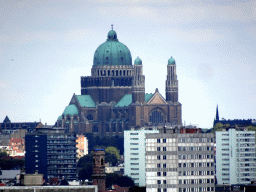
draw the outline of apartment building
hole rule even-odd
[[[65,130],[60,128],[46,128],[42,128],[36,129],[36,131],[32,133],[28,133],[25,137],[25,147],[26,151],[25,158],[25,169],[27,174],[32,174],[36,173],[40,174],[44,174],[47,181],[49,178],[56,177],[60,178],[63,176],[68,180],[76,180],[77,176],[76,165],[77,167],[76,148],[76,137],[75,133],[65,133]]]
[[[146,136],[146,188],[147,192],[190,192],[213,191],[215,190],[215,179],[214,172],[215,168],[214,159],[214,135],[211,133],[202,133],[198,132],[192,133],[186,133],[183,128],[164,128],[160,129],[160,133],[148,134]]]
[[[124,131],[124,151],[125,171],[125,175],[126,175],[132,178],[137,186],[145,186],[145,144],[146,134],[156,133],[160,132],[158,130],[150,128],[142,128],[139,130],[130,130]]]
[[[220,184],[234,185],[237,184],[249,184],[256,179],[255,152],[255,131],[248,131],[244,128],[230,128],[226,129],[223,129],[223,131],[216,131],[216,169],[217,183]]]

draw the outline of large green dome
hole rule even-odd
[[[94,56],[94,60],[93,64],[94,66],[111,65],[132,65],[132,59],[130,51],[127,46],[123,44],[118,41],[116,32],[114,30],[110,30],[108,34],[108,38],[106,42],[100,45],[96,50]]]

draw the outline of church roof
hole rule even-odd
[[[122,107],[129,106],[132,102],[132,94],[127,94],[114,106],[117,107]],[[154,94],[147,94],[146,92],[145,96],[145,100],[147,103]]]
[[[120,107],[129,106],[132,102],[132,94],[127,94],[114,106],[116,107]]]
[[[76,97],[79,103],[82,107],[96,107],[96,105],[94,101],[93,100],[90,95],[76,95]]]
[[[127,46],[122,43],[118,41],[116,32],[112,29],[108,34],[108,38],[106,42],[100,45],[96,50],[94,56],[93,66],[112,65],[132,65],[132,59],[130,51]]]
[[[77,115],[78,115],[78,111],[77,107],[73,104],[72,104],[68,106],[67,106],[64,111],[63,114],[63,115],[67,116],[65,115],[72,115],[70,116]]]
[[[145,100],[147,103],[150,99],[150,97],[151,99],[154,94],[150,93],[151,94],[146,93],[148,94],[145,94]]]

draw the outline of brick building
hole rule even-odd
[[[181,115],[181,104],[178,100],[178,82],[176,72],[176,62],[172,57],[168,60],[167,65],[166,91],[165,98],[159,93],[158,89],[152,94],[145,93],[145,77],[143,74],[143,68],[142,61],[138,56],[135,60],[133,65],[130,51],[127,46],[118,41],[116,32],[113,29],[109,31],[106,42],[100,45],[95,51],[93,65],[91,71],[91,76],[85,76],[81,77],[81,95],[73,95],[69,104],[65,109],[63,113],[57,120],[57,126],[65,128],[72,132],[79,134],[90,132],[100,136],[111,136],[116,135],[123,136],[124,130],[130,130],[131,127],[141,127],[149,125],[157,125],[167,123],[173,126],[182,124]]]

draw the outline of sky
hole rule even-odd
[[[160,93],[165,97],[165,83],[167,71],[167,61],[171,56],[175,59],[179,85],[179,101],[182,105],[182,122],[187,125],[191,124],[203,128],[211,128],[213,124],[217,105],[218,105],[220,118],[231,119],[255,119],[256,107],[256,1],[218,0],[179,0],[130,0],[125,1],[117,0],[21,0],[1,0],[0,5],[0,122],[2,122],[7,114],[12,122],[29,122],[40,121],[49,125],[54,124],[58,117],[69,103],[73,94],[80,95],[80,76],[90,76],[94,53],[98,46],[106,41],[108,33],[113,23],[119,41],[127,46],[131,52],[133,62],[138,55],[142,60],[145,79],[146,93],[153,93],[157,87]]]

